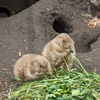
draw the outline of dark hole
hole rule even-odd
[[[0,7],[0,17],[9,17],[10,15],[10,13],[8,9],[3,7]]]
[[[1,18],[6,17],[8,17],[19,13],[25,9],[29,7],[39,1],[40,0],[0,0],[0,16]],[[3,6],[2,7],[2,5],[3,5]],[[7,8],[6,9],[6,7],[7,7]],[[9,9],[8,10],[8,8],[9,8]]]
[[[33,4],[34,4],[40,0],[33,0]]]
[[[83,32],[79,34],[82,34],[78,36],[75,42],[76,51],[77,53],[81,53],[90,52],[92,50],[91,45],[98,40],[99,35],[96,35],[92,34],[92,31],[91,34],[88,34],[88,32]]]
[[[65,17],[66,16],[62,16],[62,14],[60,17],[56,17],[53,24],[53,28],[56,32],[61,33],[69,33],[73,31],[73,26],[70,19]]]
[[[92,44],[98,40],[98,37],[94,37],[93,40],[92,38],[90,42],[89,40],[88,47],[91,52],[91,44]]]
[[[86,38],[81,38],[84,39],[83,42],[84,40],[86,45],[85,46],[87,47],[87,51],[85,52],[87,52],[91,51],[91,45],[98,40],[99,35],[93,36],[95,35],[90,34],[92,35],[87,35],[84,37],[88,37]],[[86,34],[88,34],[87,32]]]

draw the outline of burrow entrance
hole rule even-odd
[[[61,15],[57,15],[55,18],[54,22],[53,23],[53,28],[56,32],[61,33],[67,33],[68,34],[72,32],[73,30],[73,24],[71,23],[71,19],[66,17],[67,16]],[[52,15],[54,15],[53,13]],[[55,15],[56,15],[56,14],[55,13]]]
[[[13,15],[17,14],[23,10],[29,7],[33,4],[34,4],[40,0],[0,0],[0,18],[8,17]]]
[[[9,17],[10,16],[10,12],[7,8],[3,7],[0,7],[0,17],[4,18],[5,17]]]
[[[91,49],[91,45],[98,40],[99,35],[97,34],[94,35],[91,31],[89,32],[82,32],[81,35],[79,34],[78,33],[76,37],[75,35],[75,45],[77,53],[84,53],[89,52],[93,49]]]

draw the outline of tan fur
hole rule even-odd
[[[42,51],[42,55],[50,61],[50,63],[53,63],[57,58],[61,58],[67,55],[67,56],[66,60],[68,65],[71,67],[73,66],[73,58],[69,55],[68,55],[70,51],[73,51],[74,56],[76,54],[74,44],[74,42],[69,35],[65,33],[61,33],[48,43],[46,45],[44,48],[43,53]]]
[[[49,72],[49,74],[52,74],[52,70],[50,64],[50,63],[47,59],[40,55],[32,54],[27,54],[23,56],[16,62],[16,63],[14,67],[14,74],[16,78],[19,78],[23,81],[31,81],[35,80],[39,78],[38,75],[40,72]]]

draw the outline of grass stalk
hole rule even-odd
[[[85,74],[88,76],[88,74],[86,70],[84,68],[80,62],[75,56],[74,54],[70,52],[70,54],[77,63],[78,61],[78,63]]]
[[[68,65],[65,59],[63,57],[63,60],[67,68],[68,72],[70,72],[69,66]]]

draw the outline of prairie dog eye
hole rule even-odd
[[[39,63],[40,67],[44,67],[40,64]]]
[[[34,61],[37,62],[37,60]]]
[[[64,43],[67,41],[63,40]]]
[[[44,67],[46,66],[39,64],[41,68],[46,68]]]

